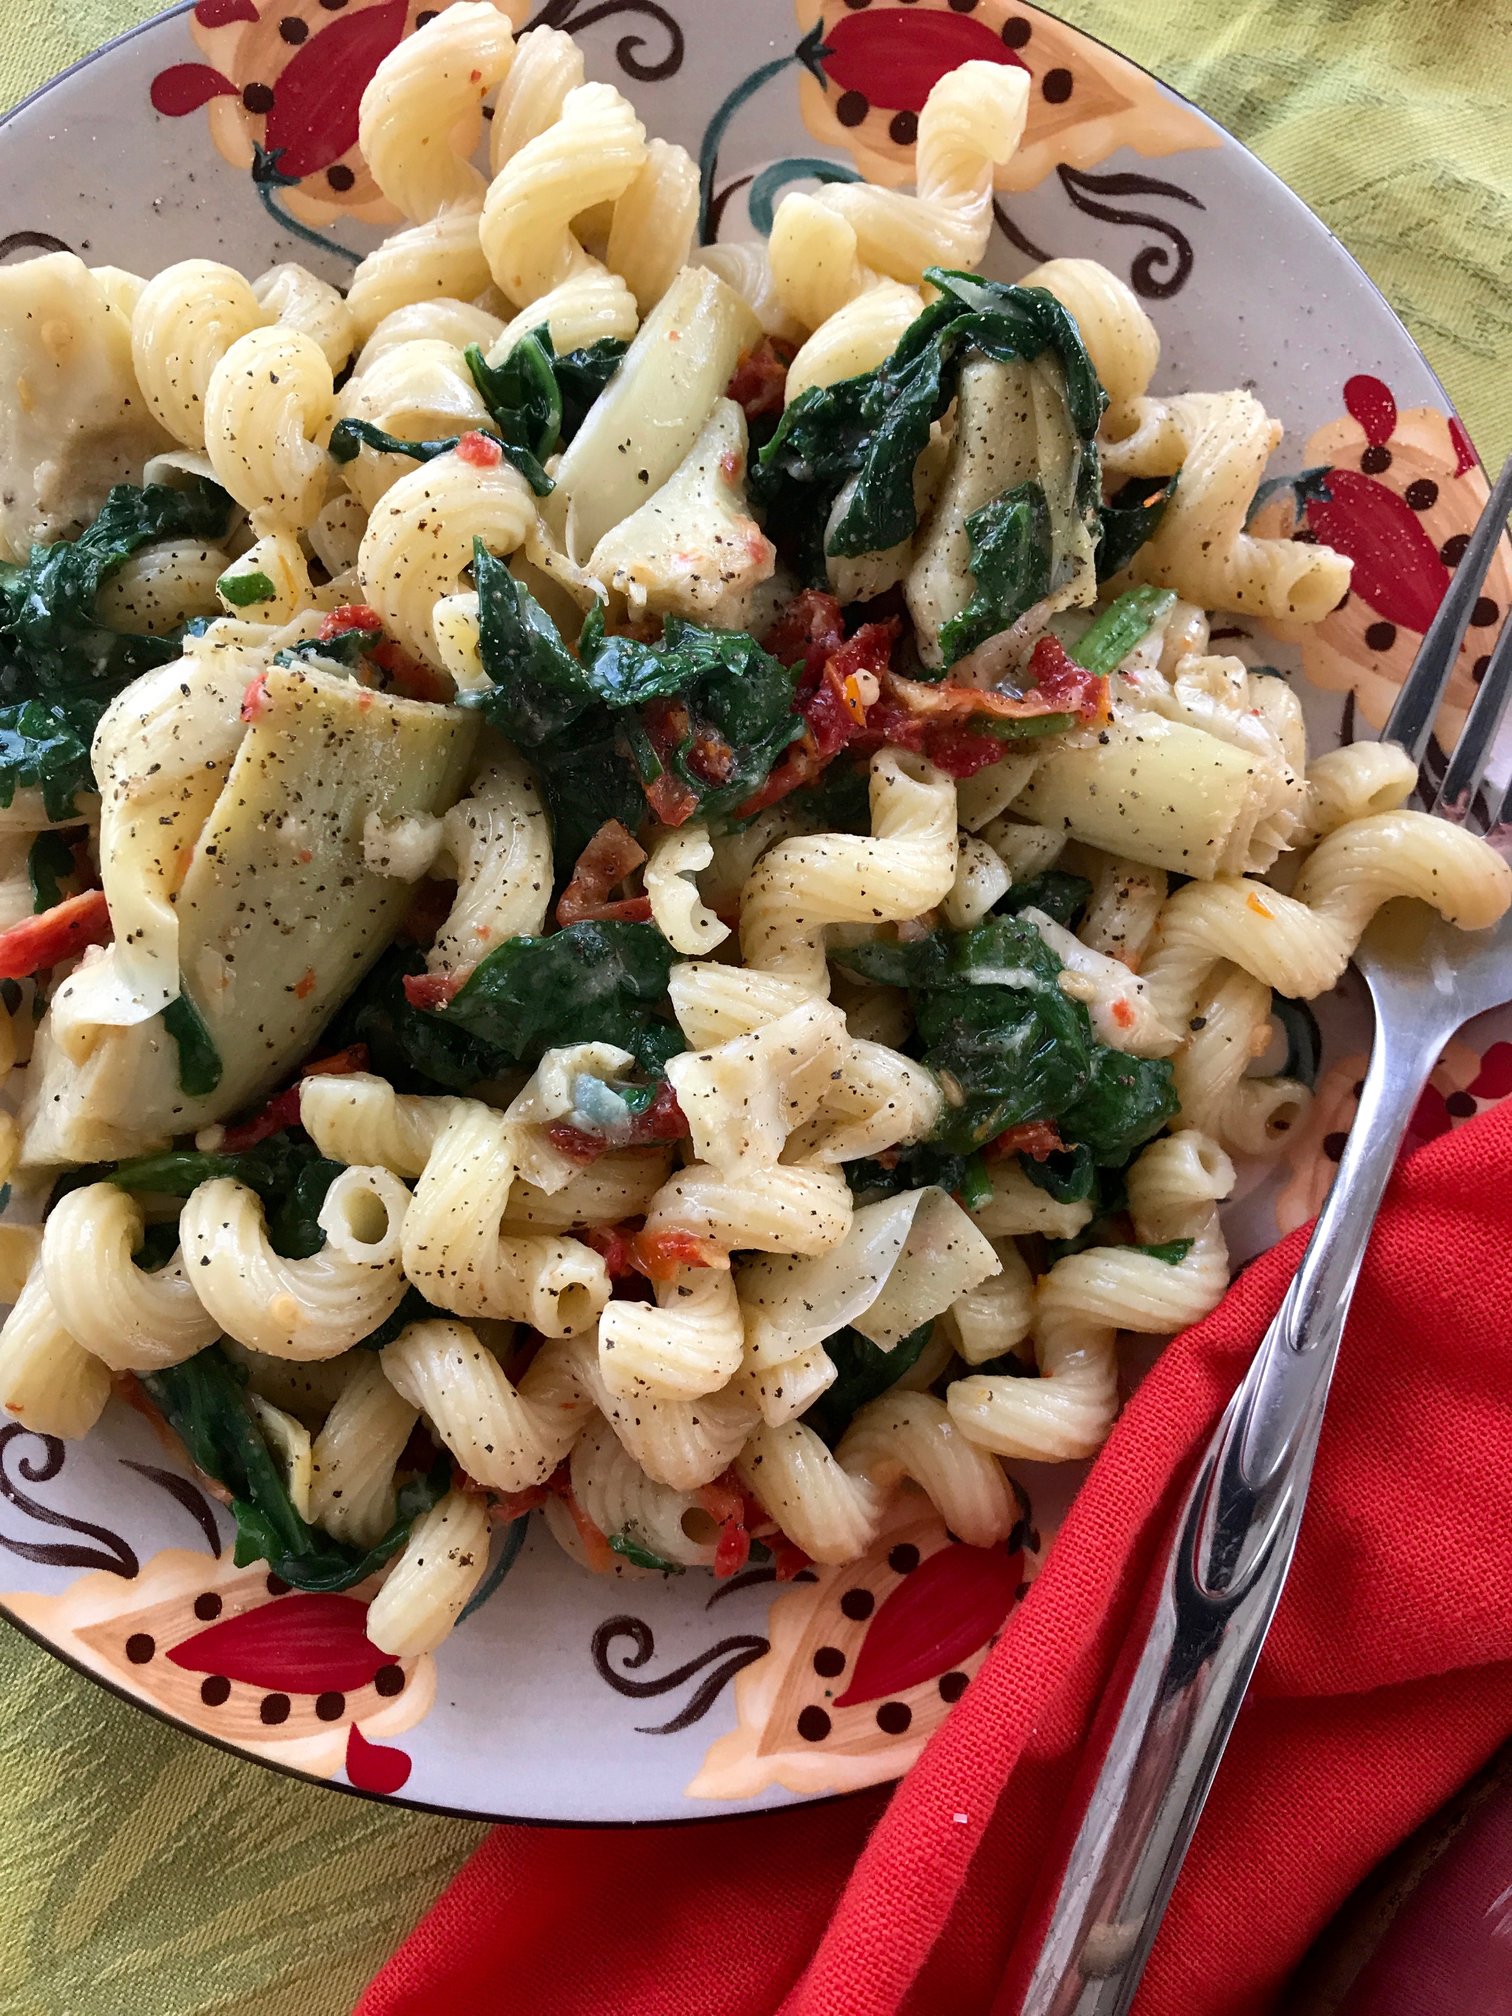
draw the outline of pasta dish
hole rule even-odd
[[[1503,914],[1512,876],[1483,841],[1406,807],[1417,777],[1401,751],[1367,741],[1313,758],[1288,680],[1222,647],[1223,611],[1285,634],[1321,621],[1348,590],[1350,563],[1309,536],[1257,537],[1249,521],[1279,429],[1250,390],[1153,394],[1159,338],[1130,289],[1091,261],[1056,258],[1011,285],[982,277],[995,177],[1024,130],[1027,72],[971,62],[941,80],[919,118],[914,193],[843,181],[783,197],[768,244],[693,248],[699,175],[549,26],[516,37],[489,0],[458,0],[385,58],[361,103],[362,152],[401,222],[340,291],[295,263],[255,277],[195,257],[146,278],[57,252],[0,270],[0,1042],[11,1098],[0,1120],[0,1397],[12,1418],[46,1436],[84,1436],[115,1391],[170,1430],[236,1519],[238,1551],[302,1590],[374,1585],[368,1635],[396,1656],[434,1649],[481,1585],[493,1532],[534,1510],[584,1568],[630,1575],[847,1562],[869,1549],[895,1490],[921,1490],[963,1542],[997,1545],[1020,1516],[1009,1464],[1091,1456],[1119,1410],[1118,1333],[1174,1334],[1214,1308],[1230,1278],[1220,1213],[1240,1159],[1274,1156],[1307,1107],[1305,1001],[1334,987],[1378,906],[1414,896],[1470,930]]]

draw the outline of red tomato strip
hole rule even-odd
[[[306,1078],[321,1075],[338,1075],[366,1070],[369,1058],[366,1044],[358,1043],[323,1058],[311,1061],[302,1067],[297,1082],[272,1096],[256,1114],[227,1128],[218,1152],[232,1154],[252,1148],[284,1129],[299,1124],[300,1083]]]
[[[748,422],[764,416],[781,414],[784,406],[787,374],[795,352],[794,346],[779,338],[764,335],[760,342],[740,357],[727,387],[727,396],[742,407]]]
[[[990,1156],[1003,1156],[1018,1153],[1041,1163],[1052,1154],[1063,1151],[1066,1145],[1053,1123],[1042,1121],[1022,1123],[1006,1130],[989,1144],[985,1152]]]
[[[69,898],[41,914],[25,919],[0,934],[0,978],[21,980],[56,965],[87,947],[108,942],[113,932],[105,892],[94,888]]]
[[[579,856],[571,878],[556,907],[556,923],[563,928],[587,921],[650,921],[650,901],[645,896],[611,900],[610,893],[646,862],[647,854],[620,820],[612,819],[602,824]]]

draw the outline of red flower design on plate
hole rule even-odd
[[[291,212],[305,222],[319,224],[345,213],[388,222],[395,214],[378,193],[358,148],[358,115],[362,94],[382,61],[407,34],[445,8],[452,0],[197,0],[190,30],[206,61],[175,64],[154,77],[150,92],[153,108],[164,117],[183,117],[208,107],[212,136],[224,159],[279,187]],[[500,9],[519,25],[525,0],[512,0]]]
[[[895,186],[912,180],[918,116],[935,82],[968,61],[987,61],[1028,70],[1032,82],[1028,123],[1017,157],[999,174],[1000,187],[1030,188],[1059,164],[1089,169],[1123,145],[1150,157],[1221,143],[1192,109],[1166,97],[1150,76],[1046,13],[1012,0],[833,0],[796,0],[800,28],[820,38],[798,86],[805,123],[818,141],[847,150],[867,178]]]
[[[1381,725],[1453,575],[1489,490],[1459,419],[1426,407],[1401,411],[1389,386],[1370,374],[1355,374],[1341,389],[1347,416],[1313,433],[1304,454],[1310,470],[1292,491],[1271,499],[1255,519],[1257,531],[1323,541],[1349,556],[1354,564],[1349,594],[1322,623],[1299,639],[1304,672],[1315,684],[1335,690],[1354,690],[1369,722]],[[1439,721],[1440,739],[1453,741],[1482,675],[1496,629],[1512,600],[1512,546],[1504,540],[1484,584]]]
[[[1025,1513],[1005,1547],[975,1548],[956,1542],[923,1495],[907,1489],[895,1497],[875,1545],[860,1563],[815,1569],[815,1578],[776,1598],[769,1616],[770,1651],[743,1668],[735,1682],[737,1727],[714,1741],[689,1791],[694,1797],[745,1798],[773,1783],[807,1794],[855,1789],[901,1775],[967,1687],[1005,1623],[1037,1562],[1040,1543]]]
[[[57,1596],[17,1593],[6,1598],[14,1611],[80,1664],[205,1734],[322,1777],[344,1769],[353,1786],[392,1795],[408,1780],[412,1764],[407,1752],[384,1740],[416,1726],[434,1700],[434,1663],[428,1656],[400,1661],[366,1638],[367,1601],[360,1595],[291,1592],[261,1564],[243,1568],[200,1552],[166,1550],[146,1560],[132,1580],[112,1573],[87,1573]]]

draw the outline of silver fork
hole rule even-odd
[[[1151,1624],[1064,1869],[1018,2016],[1121,2016],[1129,2007],[1280,1597],[1299,1530],[1334,1363],[1371,1229],[1411,1115],[1444,1044],[1468,1019],[1512,999],[1512,915],[1486,933],[1459,933],[1419,904],[1387,906],[1367,933],[1354,961],[1368,983],[1377,1018],[1370,1064],[1335,1179],[1285,1299],[1209,1445],[1179,1515]],[[1512,502],[1512,465],[1508,459],[1383,731],[1422,765],[1434,718]],[[1506,622],[1437,792],[1421,786],[1433,812],[1481,831],[1508,852],[1512,789],[1488,811],[1485,781],[1493,745],[1512,691],[1512,626]]]

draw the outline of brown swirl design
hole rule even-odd
[[[599,4],[583,6],[579,0],[547,0],[526,27],[548,26],[575,31],[585,29],[602,20],[625,16],[639,16],[654,23],[666,38],[665,54],[651,56],[647,34],[632,28],[617,42],[615,55],[626,75],[640,81],[661,81],[679,72],[685,56],[684,30],[671,13],[655,0],[599,0]]]
[[[103,1527],[47,1506],[22,1486],[47,1484],[61,1472],[65,1458],[65,1443],[58,1437],[37,1433],[13,1422],[0,1429],[0,1501],[13,1507],[39,1525],[63,1529],[95,1544],[83,1545],[75,1541],[45,1541],[25,1539],[0,1530],[0,1548],[20,1558],[47,1566],[104,1570],[130,1580],[139,1574],[139,1558],[123,1537]],[[27,1440],[40,1445],[40,1456],[20,1446]]]
[[[597,1674],[616,1692],[634,1699],[649,1698],[673,1692],[701,1674],[705,1675],[681,1709],[662,1725],[638,1725],[637,1734],[673,1734],[702,1719],[735,1675],[768,1652],[768,1639],[753,1634],[726,1638],[666,1673],[648,1678],[631,1678],[653,1658],[655,1651],[653,1630],[645,1621],[623,1613],[606,1619],[594,1631],[590,1651]],[[619,1654],[619,1667],[611,1663],[617,1641],[629,1640],[629,1649]]]

